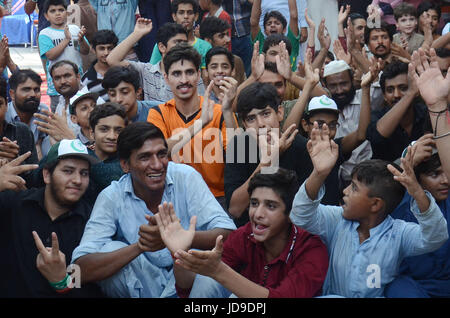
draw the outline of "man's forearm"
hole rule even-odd
[[[290,83],[301,90],[304,90],[305,85],[307,81],[303,78],[293,73],[290,79],[289,80]],[[316,84],[312,89],[310,93],[311,97],[326,95],[327,95],[327,92],[318,84]]]
[[[400,101],[396,104],[378,121],[376,126],[377,130],[383,137],[388,138],[390,137],[400,123],[400,122],[407,111],[411,104],[414,98],[414,94],[407,94],[402,97]]]
[[[441,163],[442,163],[442,167],[448,179],[450,179],[450,146],[449,148],[450,135],[445,137],[436,139],[435,141]],[[431,122],[433,130],[436,136],[442,136],[450,132],[450,125],[447,118],[448,113],[442,113],[438,119],[436,114],[430,117]],[[447,108],[447,101],[443,101],[436,105],[432,107],[437,110],[443,110]]]
[[[211,230],[205,231],[196,231],[192,243],[191,248],[204,250],[208,250],[214,248],[215,246],[216,238],[220,235],[224,236],[223,237],[224,242],[225,241],[227,237],[232,231],[233,230],[224,229],[220,228],[216,228]]]
[[[106,59],[107,63],[111,66],[117,65],[118,64],[126,57],[128,53],[133,47],[141,38],[141,36],[140,36],[134,32],[132,32],[129,36],[113,49]]]
[[[312,90],[312,85],[310,82],[306,82],[305,86],[296,103],[289,114],[282,128],[283,130],[287,129],[290,125],[295,124],[297,128],[299,127],[300,123],[300,121],[304,113],[304,111],[309,100],[310,94]]]
[[[142,253],[142,252],[136,243],[112,252],[104,253],[96,253],[84,255],[76,260],[75,264],[79,265],[81,269],[81,280],[83,284],[87,283],[100,281],[111,277]]]

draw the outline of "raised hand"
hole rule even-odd
[[[252,57],[251,62],[251,75],[254,79],[256,81],[261,77],[264,72],[265,68],[264,67],[265,58],[264,54],[259,54],[259,41],[256,41],[254,44]]]
[[[163,241],[172,254],[180,250],[185,251],[191,247],[195,232],[196,216],[192,216],[190,221],[190,225],[188,230],[183,229],[179,219],[176,215],[172,203],[165,202],[158,207],[159,211],[155,216],[156,221]]]
[[[311,50],[306,52],[304,68],[305,76],[305,80],[311,84],[312,86],[310,87],[314,87],[319,81],[320,80],[319,69],[314,69],[313,71],[312,64],[312,54]]]
[[[29,164],[21,165],[21,163],[27,159],[31,154],[31,152],[28,152],[5,164],[0,167],[0,191],[11,190],[15,191],[26,190],[26,183],[24,179],[19,176],[21,174],[25,172],[33,170],[38,168],[38,164]]]
[[[395,43],[391,43],[391,51],[393,55],[403,62],[408,63],[410,62],[411,58],[411,56],[405,48]]]
[[[41,113],[35,113],[34,115],[38,120],[35,121],[39,130],[49,135],[56,142],[57,142],[63,139],[75,139],[76,137],[72,130],[69,127],[67,123],[67,116],[66,111],[64,108],[62,116],[44,109]]]
[[[279,44],[280,53],[276,56],[275,57],[277,69],[279,74],[285,78],[286,80],[290,80],[292,76],[292,72],[289,53],[288,52],[286,48],[286,44],[282,40]]]
[[[78,39],[80,43],[83,41],[84,41],[84,37],[86,33],[86,29],[85,26],[81,26],[80,30],[78,34]]]
[[[210,95],[212,90],[212,87],[214,84],[213,80],[212,82],[211,80],[205,92],[203,99],[203,101],[201,113],[201,117],[202,125],[204,126],[208,124],[213,118],[214,114],[213,111],[214,105],[214,101],[210,99]]]
[[[345,51],[340,41],[338,40],[336,40],[334,41],[333,50],[338,60],[342,60],[346,62],[349,66],[351,63],[352,57],[350,53]]]
[[[315,24],[313,20],[309,17],[308,13],[308,9],[306,7],[305,12],[305,19],[308,25],[309,30],[310,29],[314,29],[315,31]]]
[[[339,152],[337,144],[329,138],[329,129],[325,123],[320,130],[318,123],[314,121],[314,125],[310,135],[310,139],[307,144],[307,149],[311,158],[314,168],[317,173],[321,175],[328,175],[333,168],[337,160]]]
[[[325,23],[325,19],[322,19],[320,24],[319,25],[318,32],[317,36],[322,49],[323,48],[329,50],[331,43],[331,38],[327,28],[326,29]]]
[[[344,11],[344,6],[341,6],[338,15],[338,24],[343,24],[346,20],[347,19],[349,14],[350,14],[351,7],[350,5],[346,5]]]
[[[224,111],[229,110],[231,111],[232,103],[236,96],[238,83],[233,77],[224,77],[221,81],[220,86],[221,92],[219,98],[219,102],[222,106],[222,110]]]
[[[143,36],[151,32],[153,27],[151,19],[142,18],[138,18],[135,25],[134,32],[135,33],[140,34],[138,35]]]
[[[436,57],[436,53],[434,49],[430,49],[429,53],[430,57],[430,62],[429,62],[423,49],[419,48],[419,50],[413,53],[411,62],[409,65],[409,72],[418,88],[422,97],[431,111],[443,111],[442,106],[443,104],[447,105],[447,99],[450,92],[450,66],[449,68],[446,77],[443,76],[440,70]]]
[[[216,239],[216,243],[214,248],[210,251],[206,251],[190,250],[188,252],[180,250],[175,253],[176,264],[187,270],[206,276],[214,278],[220,270],[221,259],[223,251],[223,236],[219,235]]]
[[[19,153],[20,148],[16,141],[12,141],[6,137],[3,137],[2,141],[0,143],[0,158],[5,159],[9,161],[17,157]]]
[[[436,143],[433,139],[433,135],[434,134],[430,133],[421,137],[413,144],[412,148],[414,156],[413,157],[413,167],[428,159],[432,156],[433,147],[436,147]]]
[[[72,39],[72,35],[67,24],[66,25],[64,28],[64,34],[66,39],[69,40],[69,43]]]
[[[279,150],[281,156],[292,144],[298,132],[298,129],[297,129],[295,124],[292,124],[283,132],[280,138],[279,145]]]
[[[373,82],[377,79],[378,79],[378,75],[381,70],[382,59],[380,57],[378,60],[374,57],[373,56],[370,60],[371,65],[369,67],[369,72],[363,75],[361,79],[361,87],[370,87]]]
[[[59,244],[58,239],[56,233],[52,232],[52,247],[45,247],[36,231],[33,231],[32,234],[37,248],[39,252],[37,256],[36,263],[37,268],[40,272],[49,282],[54,283],[58,282],[64,279],[67,275],[66,268],[66,262],[65,255],[59,249]]]

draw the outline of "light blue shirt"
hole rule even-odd
[[[8,107],[7,111],[5,115],[5,121],[9,123],[21,122],[21,120],[18,114],[12,101],[8,103]],[[34,139],[35,144],[37,144],[39,140],[45,138],[46,134],[38,130],[38,126],[35,122],[37,119],[33,116],[30,121],[29,125],[28,125],[32,133],[33,133]],[[43,109],[50,110],[48,105],[40,103],[42,104],[39,105],[38,112],[39,112]]]
[[[75,249],[72,255],[72,262],[84,255],[99,252],[104,245],[112,241],[121,241],[127,244],[135,244],[139,238],[138,232],[141,225],[148,223],[144,215],[155,215],[147,207],[144,201],[135,195],[130,174],[126,174],[106,188],[100,193],[96,201],[90,218],[86,225],[80,245]],[[191,217],[197,214],[196,231],[205,231],[219,228],[232,230],[236,229],[235,225],[213,195],[199,173],[188,165],[169,162],[166,176],[165,185],[162,201],[171,202],[183,228],[188,229]],[[154,277],[154,284],[148,287],[151,293],[146,297],[159,297],[172,276],[173,260],[169,250],[166,248],[160,251],[143,253],[147,260],[159,268],[159,276]]]
[[[321,205],[320,201],[325,192],[325,186],[321,187],[317,200],[311,200],[306,193],[304,182],[294,199],[293,206],[290,216],[292,222],[313,234],[319,235],[326,245],[328,249],[330,259],[328,272],[323,287],[323,295],[338,295],[346,297],[382,297],[384,293],[384,287],[394,279],[398,274],[400,263],[405,257],[423,254],[436,250],[445,243],[448,238],[447,223],[433,197],[427,191],[426,194],[430,201],[430,208],[421,214],[415,201],[411,200],[411,209],[420,224],[399,220],[394,220],[390,215],[381,223],[370,230],[370,237],[360,244],[357,230],[359,222],[348,220],[342,217],[343,207]]]

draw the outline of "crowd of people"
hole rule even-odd
[[[39,10],[38,44],[51,104],[41,103],[43,79],[35,71],[18,66],[11,56],[6,35],[0,40],[0,175],[1,297],[145,297],[158,298],[237,297],[264,298],[359,297],[418,298],[450,297],[450,200],[449,196],[450,164],[450,24],[441,12],[448,1],[227,0],[103,1],[28,0],[25,4],[27,15]],[[11,2],[0,1],[0,15],[7,15]]]

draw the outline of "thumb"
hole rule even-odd
[[[190,222],[189,231],[195,232],[195,228],[197,217],[196,215],[195,215],[191,217]]]
[[[219,235],[216,239],[216,243],[214,249],[214,251],[220,254],[222,254],[223,250],[223,235]]]

